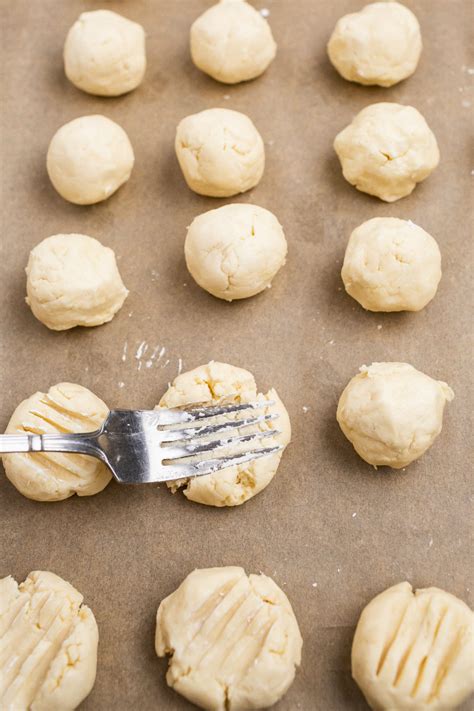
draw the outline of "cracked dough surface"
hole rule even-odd
[[[264,72],[275,57],[276,47],[269,24],[256,9],[243,0],[222,0],[202,14],[192,25],[190,33],[190,45],[193,62],[197,67],[217,80],[225,83],[232,84],[256,78]]]
[[[6,454],[2,456],[6,475],[12,484],[26,497],[39,501],[56,501],[65,499],[73,495],[86,496],[95,494],[103,490],[110,481],[112,476],[106,465],[97,459],[85,455],[64,453],[35,453],[33,454]],[[6,434],[27,433],[44,434],[75,433],[93,431],[102,425],[109,411],[105,403],[89,390],[79,385],[68,383],[61,383],[50,388],[47,393],[38,392],[22,402],[15,410],[6,429]]]
[[[291,440],[291,428],[288,414],[276,391],[272,389],[266,394],[258,393],[254,377],[249,371],[228,364],[212,361],[206,365],[201,366],[178,376],[160,401],[159,406],[170,408],[188,405],[224,403],[223,404],[272,401],[276,403],[270,407],[259,410],[258,414],[276,413],[278,418],[261,422],[253,429],[248,427],[240,431],[243,435],[253,431],[280,430],[280,434],[275,437],[266,438],[264,446],[269,447],[279,444],[286,446]],[[180,487],[184,487],[183,493],[189,500],[199,503],[219,507],[240,505],[260,492],[269,484],[276,473],[283,451],[249,462],[228,468],[213,474],[167,483],[174,493]]]
[[[363,611],[358,623],[352,646],[352,674],[372,708],[377,711],[447,711],[456,707],[474,690],[474,669],[472,664],[474,648],[474,614],[464,602],[449,593],[434,587],[414,591],[407,581],[386,590],[374,598]]]
[[[91,94],[103,96],[117,96],[135,89],[141,82],[144,76],[146,67],[145,42],[145,33],[141,25],[109,10],[98,10],[82,13],[69,31],[64,46],[64,63],[66,76],[78,88]]]
[[[382,311],[418,311],[428,304],[435,295],[441,276],[441,256],[439,248],[434,238],[413,222],[390,217],[372,219],[363,223],[352,232],[346,250],[341,274],[346,291],[366,309],[377,312]]]
[[[83,597],[73,586],[51,572],[36,571],[29,574],[25,581],[19,585],[10,575],[0,580],[0,708],[4,711],[73,711],[90,692],[95,682],[97,659],[98,631],[93,612],[83,604]]]
[[[302,641],[297,622],[287,597],[272,579],[264,575],[247,575],[240,566],[194,570],[177,589],[163,601],[158,608],[155,645],[158,656],[171,655],[167,676],[168,685],[201,708],[217,711],[236,711],[247,709],[267,708],[277,702],[287,691],[294,679],[296,667],[300,665]]]
[[[422,115],[414,107],[384,102],[372,104],[360,111],[349,125],[335,137],[334,147],[342,166],[344,178],[359,190],[378,197],[387,202],[393,202],[410,194],[418,183],[427,178],[439,163],[439,151],[436,139]]]
[[[54,187],[64,199],[76,204],[83,205],[93,204],[107,199],[123,184],[129,179],[134,163],[134,153],[126,132],[116,123],[102,115],[90,115],[77,118],[59,128],[51,140],[47,155],[47,172]]]
[[[343,432],[362,459],[375,466],[389,466],[397,469],[402,468],[421,456],[432,444],[441,431],[444,405],[454,398],[454,393],[445,382],[435,380],[406,363],[383,362],[360,367],[360,373],[351,379],[340,398],[337,410],[337,420]]]
[[[269,287],[273,278],[286,261],[287,245],[283,229],[274,215],[266,209],[250,204],[231,204],[202,214],[195,218],[188,229],[185,245],[185,254],[187,267],[196,282],[203,288],[215,296],[228,301],[250,297]]]
[[[109,248],[105,247],[97,240],[82,234],[59,234],[47,238],[41,242],[31,251],[26,269],[27,279],[27,302],[35,316],[49,328],[55,330],[63,330],[79,326],[96,326],[110,321],[123,304],[128,293],[119,274],[114,252]]]
[[[229,197],[247,191],[258,184],[263,174],[265,162],[265,154],[263,140],[249,117],[237,111],[219,108],[213,108],[188,116],[181,121],[177,128],[175,143],[176,154],[185,179],[190,189],[199,194],[214,197]]]
[[[365,85],[377,85],[389,87],[412,75],[416,69],[422,49],[422,42],[419,24],[415,15],[405,6],[397,2],[376,2],[366,5],[361,11],[346,15],[339,19],[328,43],[328,55],[333,65],[345,79]]]

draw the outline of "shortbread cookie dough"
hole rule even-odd
[[[441,276],[441,255],[437,243],[433,237],[411,221],[388,217],[371,219],[363,223],[352,232],[346,250],[341,274],[346,291],[366,309],[374,312],[411,311],[419,311],[431,301],[435,295]]]
[[[202,214],[195,218],[188,229],[185,245],[185,256],[188,269],[195,280],[200,286],[216,297],[229,301],[246,298],[257,294],[270,286],[273,278],[286,261],[287,244],[283,230],[275,216],[267,210],[251,204],[231,204]]]
[[[167,676],[168,685],[201,708],[216,711],[235,711],[266,708],[277,702],[286,692],[292,683],[301,658],[302,640],[294,613],[286,596],[273,580],[264,575],[248,575],[238,566],[194,570],[171,595],[162,601],[158,609],[155,646],[158,656],[171,655]]]
[[[108,198],[123,184],[129,179],[134,163],[133,149],[126,133],[119,125],[102,115],[90,115],[75,119],[61,127],[54,135],[49,146],[47,156],[47,171],[53,186],[64,199],[76,204],[85,205],[97,203]]]
[[[146,67],[145,42],[145,33],[141,25],[109,10],[97,10],[82,13],[69,31],[64,46],[64,63],[66,76],[78,88],[91,94],[103,96],[117,96],[135,89],[141,82],[144,76]]]
[[[439,163],[439,151],[436,139],[423,117],[415,108],[394,103],[377,103],[368,106],[359,113],[347,127],[336,136],[334,147],[340,161],[345,179],[359,190],[378,197],[387,202],[393,202],[410,194],[418,183],[427,178]]]
[[[52,572],[36,571],[29,574],[25,581],[19,585],[10,575],[0,580],[0,708],[9,711],[73,711],[91,691],[95,681],[97,662],[98,632],[97,623],[91,610],[83,604],[83,596],[71,585]]]
[[[63,330],[79,326],[96,326],[110,321],[123,304],[128,293],[119,274],[114,253],[110,248],[105,247],[97,240],[82,234],[60,234],[46,238],[31,251],[26,271],[27,277],[27,301],[34,315],[49,328],[55,330]]]
[[[214,197],[228,197],[247,191],[258,184],[263,174],[265,162],[265,154],[263,140],[251,120],[244,114],[227,109],[215,108],[188,116],[181,121],[177,128],[175,144],[176,154],[185,179],[189,187],[198,194]]]
[[[39,501],[56,501],[65,499],[73,495],[86,496],[95,494],[103,490],[111,480],[111,473],[104,463],[93,457],[78,454],[60,453],[35,453],[33,454],[6,454],[2,456],[6,475],[13,485],[26,497]],[[50,388],[48,393],[38,392],[22,402],[15,410],[7,426],[6,434],[49,434],[90,432],[99,428],[108,415],[108,409],[104,402],[89,390],[79,385],[68,383],[61,383]]]
[[[388,466],[398,469],[406,466],[419,457],[430,447],[441,431],[444,405],[453,399],[454,393],[445,382],[435,380],[406,363],[382,362],[360,367],[360,373],[351,379],[340,398],[337,410],[337,419],[342,430],[362,459],[375,466]]]
[[[415,15],[405,6],[397,2],[376,2],[367,5],[360,11],[345,16],[339,19],[328,43],[328,54],[333,65],[345,79],[365,85],[377,85],[389,87],[412,75],[416,69],[422,49],[422,42],[419,24]]]
[[[263,447],[271,447],[278,444],[286,446],[291,440],[291,428],[288,414],[276,391],[272,389],[264,395],[258,392],[254,377],[249,371],[227,364],[213,361],[178,376],[160,401],[159,406],[170,408],[201,404],[209,405],[218,403],[223,404],[272,401],[276,404],[252,414],[275,414],[279,416],[274,419],[261,422],[254,429],[250,428],[241,431],[242,434],[258,431],[279,430],[280,434],[275,437],[265,437]],[[269,484],[276,472],[283,452],[283,450],[275,454],[222,470],[212,474],[185,480],[174,481],[167,484],[174,492],[183,486],[185,496],[191,501],[217,507],[240,505],[260,492]],[[236,417],[242,418],[242,413],[236,413]]]
[[[377,711],[447,711],[460,705],[474,689],[473,651],[474,647],[474,614],[465,603],[451,594],[437,588],[414,590],[407,581],[386,590],[374,598],[363,611],[357,626],[352,648],[352,674],[371,707]]]
[[[256,78],[264,72],[275,57],[276,47],[269,24],[255,8],[243,0],[222,0],[202,14],[192,25],[190,35],[190,45],[193,62],[200,69],[215,79],[225,83],[232,84]]]

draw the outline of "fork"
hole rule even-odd
[[[271,406],[273,402],[264,401],[251,403],[182,409],[134,410],[112,410],[100,428],[92,432],[69,434],[10,434],[0,435],[0,453],[69,452],[92,456],[106,464],[119,483],[132,484],[162,482],[211,474],[227,467],[244,463],[274,454],[283,449],[282,445],[253,449],[217,457],[211,457],[217,450],[238,445],[255,445],[262,439],[279,435],[279,430],[273,429],[245,434],[235,434],[239,429],[252,427],[262,422],[278,419],[278,414],[252,414],[257,410]],[[236,414],[242,418],[222,421],[223,417]]]

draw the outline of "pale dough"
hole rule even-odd
[[[263,140],[251,120],[244,113],[215,107],[186,117],[178,124],[175,143],[176,154],[185,179],[189,187],[198,194],[214,197],[228,197],[247,191],[258,184],[263,174],[265,162],[265,154]]]
[[[419,24],[415,15],[405,6],[397,2],[376,2],[367,5],[360,11],[346,15],[339,19],[328,43],[328,54],[333,65],[345,79],[365,85],[377,85],[389,87],[412,75],[416,69],[422,49],[422,42]]]
[[[388,466],[398,469],[406,466],[419,457],[430,447],[441,431],[444,405],[453,399],[454,393],[445,382],[435,380],[406,363],[382,362],[360,367],[360,373],[351,379],[340,398],[337,410],[337,419],[343,432],[363,459],[374,466]]]
[[[2,456],[6,475],[13,485],[26,497],[39,501],[56,501],[65,499],[73,495],[86,496],[95,494],[103,490],[111,480],[111,473],[104,463],[93,457],[78,454],[62,453],[45,453],[23,454],[6,454]],[[108,409],[104,402],[89,390],[79,385],[68,383],[61,383],[50,388],[48,393],[38,392],[22,402],[15,410],[7,426],[6,434],[48,434],[90,432],[99,428],[108,415]]]
[[[341,274],[346,291],[366,309],[377,312],[382,311],[419,311],[434,297],[441,277],[441,256],[439,248],[434,238],[413,222],[391,217],[369,219],[352,232],[346,250]]]
[[[190,45],[193,62],[200,69],[215,79],[225,83],[232,84],[256,78],[264,72],[275,57],[276,47],[269,24],[256,9],[243,0],[222,0],[202,14],[192,25],[190,35]]]
[[[273,278],[286,261],[287,244],[283,230],[275,216],[267,210],[251,204],[231,204],[202,214],[195,218],[188,229],[185,245],[185,256],[188,269],[193,277],[200,286],[215,296],[228,301],[250,297],[262,291],[270,286]]]
[[[377,103],[368,106],[359,113],[347,127],[336,136],[334,147],[340,161],[345,179],[359,190],[378,197],[387,202],[392,202],[410,194],[418,183],[427,178],[439,163],[439,151],[436,139],[423,117],[415,108],[394,103]]]
[[[27,296],[26,300],[35,316],[52,330],[63,330],[79,326],[96,326],[110,321],[123,304],[128,293],[120,276],[113,251],[87,235],[75,234],[60,234],[46,238],[31,251],[26,269],[27,279]]]
[[[145,42],[145,33],[141,25],[109,10],[98,10],[82,13],[69,31],[64,46],[64,63],[66,75],[71,82],[80,89],[91,94],[103,96],[117,96],[135,89],[141,82],[144,76],[146,67]]]
[[[194,570],[171,595],[161,602],[158,610],[155,643],[158,656],[172,655],[167,674],[168,685],[201,708],[216,711],[232,711],[266,708],[277,702],[286,692],[292,683],[301,658],[302,640],[294,613],[286,596],[273,580],[263,574],[248,576],[240,566]]]
[[[91,610],[83,604],[83,597],[74,587],[52,572],[36,571],[29,574],[25,581],[19,585],[10,575],[0,580],[0,708],[4,711],[73,711],[91,691],[95,681],[97,662],[98,632],[97,623]]]
[[[272,389],[264,395],[258,392],[254,377],[250,372],[231,365],[212,361],[207,364],[178,376],[160,401],[159,406],[170,408],[201,404],[261,402],[274,401],[274,405],[252,413],[247,416],[276,413],[278,418],[261,422],[256,428],[245,428],[239,432],[245,434],[254,431],[279,430],[280,434],[275,437],[264,438],[262,445],[255,444],[254,449],[260,446],[269,447],[279,444],[286,446],[291,440],[291,428],[288,414],[276,391]],[[171,482],[167,485],[175,492],[180,487],[184,487],[184,494],[189,500],[199,503],[218,507],[240,505],[263,490],[271,481],[277,470],[283,451],[236,466],[230,467],[216,473],[185,480]],[[237,417],[242,418],[242,413],[236,413]]]
[[[54,135],[49,146],[47,156],[47,171],[53,186],[63,198],[73,203],[83,205],[93,204],[107,199],[123,184],[129,179],[134,163],[133,149],[126,133],[119,125],[102,115],[91,115],[77,118],[62,126]]]
[[[386,590],[374,598],[362,612],[354,637],[352,649],[352,675],[374,711],[447,711],[460,705],[474,689],[474,614],[464,602],[449,593],[437,588],[414,590],[407,581]]]

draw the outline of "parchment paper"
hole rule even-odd
[[[96,496],[47,505],[27,500],[0,476],[1,576],[11,574],[21,581],[33,569],[50,569],[77,586],[95,613],[101,631],[96,687],[81,708],[85,711],[180,710],[191,706],[165,685],[166,663],[154,654],[154,623],[157,606],[194,567],[240,564],[249,572],[265,571],[288,593],[304,636],[303,665],[278,711],[367,709],[350,675],[350,644],[361,608],[378,592],[406,578],[418,587],[436,585],[472,603],[471,455],[472,393],[471,367],[472,245],[469,185],[473,166],[468,142],[474,59],[467,54],[471,4],[468,0],[406,0],[421,22],[425,50],[415,76],[391,89],[365,88],[342,80],[329,64],[324,47],[338,17],[363,5],[355,0],[262,0],[279,47],[277,58],[264,77],[233,87],[218,84],[193,67],[188,53],[188,30],[193,20],[212,3],[207,0],[134,0],[124,1],[0,0],[3,29],[2,75],[1,396],[1,429],[20,400],[65,379],[89,387],[112,407],[152,408],[177,373],[216,358],[252,370],[262,390],[275,386],[290,412],[294,438],[270,487],[240,508],[218,510],[194,504],[162,487],[123,488],[113,483]],[[269,293],[229,305],[209,296],[196,285],[186,271],[183,254],[184,231],[195,215],[228,202],[199,197],[186,187],[173,152],[176,122],[188,114],[217,105],[243,111],[253,119],[266,143],[267,166],[261,185],[234,201],[255,203],[274,211],[286,230],[290,259]],[[375,470],[359,459],[335,422],[339,393],[361,365],[379,360],[402,360],[452,385],[457,397],[446,409],[443,432],[429,453],[404,471]],[[44,237],[60,232],[83,232],[114,248],[130,295],[124,307],[109,325],[54,334],[35,320],[25,303],[25,267],[30,249]],[[435,300],[419,314],[376,314],[365,313],[343,290],[339,274],[347,238],[354,227],[373,216],[394,216],[414,220],[437,238],[443,255],[443,277]],[[381,100],[412,104],[422,112],[438,138],[442,157],[438,170],[409,197],[390,205],[359,193],[345,182],[331,144],[335,136],[362,107]],[[79,115],[102,113],[124,126],[136,151],[136,165],[130,182],[108,201],[89,208],[65,203],[50,185],[45,168],[46,149],[55,129]],[[64,77],[61,56],[65,34],[80,12],[105,7],[121,12],[147,28],[148,66],[145,84],[129,95],[115,99],[94,98],[74,88]],[[136,355],[141,343],[166,349],[150,368]]]

